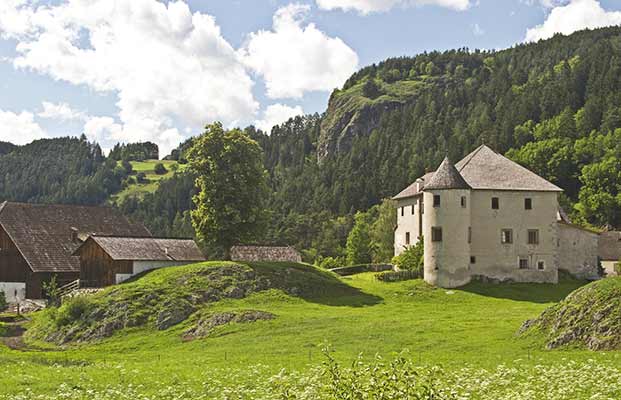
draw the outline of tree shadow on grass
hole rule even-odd
[[[536,303],[553,303],[561,301],[570,293],[589,282],[580,280],[561,281],[557,284],[537,283],[503,283],[497,284],[489,283],[473,282],[459,288],[459,290],[489,297]]]

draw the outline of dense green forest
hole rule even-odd
[[[5,142],[1,142],[0,140],[0,155],[4,155],[9,153],[16,149],[18,147],[17,146],[11,143]]]
[[[150,142],[142,142],[140,143],[135,143],[123,144],[117,143],[110,152],[108,157],[114,160],[134,161],[155,160],[159,159],[159,148],[157,144]]]
[[[105,159],[98,144],[89,143],[84,136],[80,138],[60,138],[39,140],[27,145],[19,147],[7,154],[0,156],[0,199],[25,202],[44,203],[100,204],[106,201],[109,196],[119,190],[126,175],[125,169],[117,166],[115,161]]]
[[[458,160],[483,142],[519,162],[565,189],[562,203],[575,221],[585,225],[621,227],[621,28],[613,27],[561,36],[500,51],[473,51],[463,49],[390,59],[362,69],[351,77],[342,88],[333,92],[325,114],[296,117],[274,128],[269,134],[248,126],[244,131],[263,147],[271,192],[268,200],[269,230],[258,242],[292,244],[304,250],[308,259],[346,256],[347,236],[358,219],[372,227],[379,218],[385,220],[375,233],[380,236],[390,223],[386,199],[398,192],[427,170],[435,169],[447,152],[453,160]],[[193,234],[189,216],[195,179],[187,172],[179,172],[142,200],[128,199],[119,205],[126,213],[144,221],[156,234],[185,236]],[[2,196],[38,201],[68,198],[60,188],[46,172],[55,168],[42,168],[36,172],[41,184],[41,194],[37,185],[2,186]],[[17,150],[0,159],[16,171],[24,171],[24,182],[38,182]],[[113,175],[116,170],[94,155],[82,177],[91,174],[98,168]],[[168,157],[185,163],[185,154],[193,143],[190,138]],[[390,254],[385,247],[370,249],[372,260],[386,259]],[[104,191],[112,191],[117,181],[109,176]],[[364,211],[368,218],[353,218],[357,211]],[[16,182],[10,173],[5,175],[4,182]],[[82,165],[71,156],[68,165]],[[8,186],[19,193],[7,193]],[[84,198],[100,199],[99,195]]]

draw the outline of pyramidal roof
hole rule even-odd
[[[562,189],[522,166],[494,151],[485,145],[482,145],[475,150],[456,164],[456,167],[468,184],[474,189],[505,190],[530,191],[554,191],[561,192]]]
[[[556,192],[561,192],[562,189],[529,170],[494,151],[485,145],[482,145],[455,164],[454,168],[469,188],[483,190],[543,191]],[[412,184],[393,198],[400,199],[416,196],[426,189],[437,189],[443,186],[450,186],[449,181],[458,179],[446,164],[450,164],[446,158],[435,173],[427,174],[421,178],[423,185]],[[458,189],[460,184],[454,183],[457,187]]]
[[[450,161],[448,157],[446,157],[424,188],[427,190],[450,189],[470,189],[470,185],[466,182],[460,173]]]

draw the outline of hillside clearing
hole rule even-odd
[[[146,182],[142,183],[133,183],[129,185],[123,190],[111,197],[111,201],[121,202],[129,197],[133,197],[142,198],[145,194],[155,192],[161,180],[167,179],[173,176],[176,171],[182,171],[186,165],[177,163],[177,161],[165,160],[148,160],[144,161],[130,161],[134,172],[133,176],[135,180],[136,174],[143,173],[145,174]],[[159,175],[155,173],[155,166],[161,163],[167,170],[166,174]]]
[[[458,290],[435,289],[418,280],[386,284],[375,280],[372,272],[341,279],[310,267],[267,263],[248,265],[273,276],[286,276],[289,268],[306,271],[307,293],[294,295],[274,286],[239,299],[228,298],[201,306],[199,313],[168,329],[159,331],[151,325],[126,329],[99,343],[60,348],[36,342],[39,347],[47,347],[49,351],[17,352],[0,347],[0,364],[10,368],[0,376],[0,394],[30,393],[43,395],[58,393],[61,381],[68,388],[103,391],[111,387],[124,388],[128,394],[161,395],[164,389],[188,391],[185,398],[194,398],[209,385],[234,385],[242,394],[253,382],[268,385],[263,379],[277,374],[283,368],[305,374],[324,360],[320,348],[329,343],[337,360],[349,363],[362,353],[362,360],[370,361],[377,354],[387,357],[407,349],[407,357],[419,366],[441,365],[448,374],[442,379],[465,379],[462,368],[467,367],[473,376],[502,374],[501,364],[518,370],[513,371],[524,379],[537,366],[564,365],[571,359],[577,371],[594,361],[611,376],[621,368],[619,353],[596,353],[579,349],[546,352],[540,337],[516,338],[516,332],[524,320],[534,317],[584,283],[573,280],[556,285],[534,284],[493,285],[473,284]],[[207,338],[188,341],[183,336],[196,324],[198,317],[220,313],[240,313],[249,310],[269,313],[275,317],[248,323],[228,323],[212,327]],[[206,268],[196,265],[159,271],[113,289],[127,294],[157,285],[171,288],[170,278]]]

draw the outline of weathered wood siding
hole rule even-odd
[[[18,249],[3,228],[0,225],[0,282],[27,282],[31,274],[31,270],[27,263],[20,253]]]
[[[116,283],[116,274],[133,274],[133,261],[115,261],[98,245],[90,239],[86,244],[82,246],[79,253],[80,261],[80,276],[81,284],[87,287],[105,287]]]

